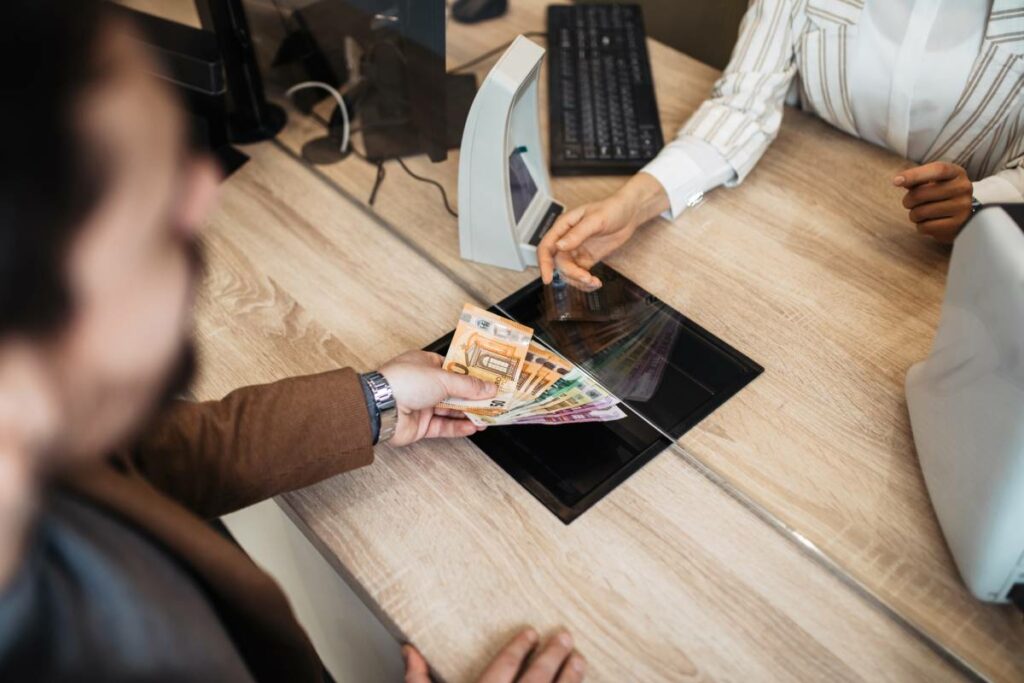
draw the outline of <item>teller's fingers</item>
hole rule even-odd
[[[580,247],[572,252],[574,261],[581,267],[590,270],[597,264],[598,260],[593,256],[589,250],[584,247]]]
[[[561,672],[556,683],[580,683],[583,679],[586,669],[586,660],[579,654],[574,652],[562,668]]]
[[[586,292],[590,292],[595,291],[597,287],[575,280],[567,278],[563,278],[566,284],[576,289]]]
[[[572,653],[573,641],[569,633],[565,631],[561,631],[549,640],[535,657],[520,679],[518,683],[552,683]]]
[[[538,638],[537,633],[532,629],[526,629],[515,636],[498,654],[479,678],[479,683],[513,683],[521,667],[537,642]]]
[[[971,201],[970,197],[966,196],[923,204],[912,209],[909,213],[909,219],[916,224],[925,221],[940,218],[955,216],[965,212],[969,212]]]
[[[545,234],[545,238],[549,238],[551,242],[555,242],[560,238],[568,231],[579,223],[587,215],[588,205],[582,205],[560,215],[556,220],[549,231]]]
[[[964,177],[949,181],[923,184],[907,191],[902,201],[904,208],[911,209],[922,204],[943,200],[963,195],[968,196],[972,195],[972,184]]]
[[[963,168],[953,163],[938,161],[907,169],[896,175],[892,180],[895,185],[909,188],[914,187],[923,183],[950,180],[963,173]]]
[[[919,233],[930,236],[942,243],[952,243],[958,234],[964,222],[954,218],[942,218],[923,222],[917,224],[916,228]]]
[[[585,214],[585,206],[580,206],[560,216],[544,236],[537,248],[538,262],[541,272],[542,282],[549,285],[553,279],[554,267],[554,259],[558,249],[555,245],[559,238],[580,221]]]
[[[556,241],[555,246],[562,251],[570,251],[580,246],[585,240],[594,235],[604,231],[607,226],[607,222],[601,213],[593,213],[586,216],[575,225]]]
[[[595,289],[600,286],[600,280],[594,276],[586,269],[577,264],[570,253],[560,252],[556,256],[556,263],[558,268],[562,275],[572,283],[579,283],[584,289]]]
[[[423,657],[415,648],[410,645],[406,645],[402,647],[402,652],[406,665],[405,683],[430,683],[429,667]]]

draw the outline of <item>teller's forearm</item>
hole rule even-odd
[[[670,209],[669,197],[660,182],[650,174],[641,172],[634,175],[617,193],[633,206],[636,224],[641,225],[664,213]]]

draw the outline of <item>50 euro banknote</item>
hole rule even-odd
[[[468,414],[485,415],[497,415],[507,411],[512,405],[533,334],[533,329],[470,304],[465,304],[461,313],[448,351],[442,365],[446,371],[475,377],[496,386],[497,392],[493,398],[475,400],[450,398],[439,404],[439,408],[463,411]]]

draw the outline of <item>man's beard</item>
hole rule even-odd
[[[164,382],[164,385],[153,405],[153,410],[147,418],[141,421],[142,428],[138,434],[145,434],[154,422],[177,401],[189,398],[191,384],[198,370],[198,353],[194,339],[189,338],[184,343]],[[205,262],[203,250],[198,240],[190,240],[185,246],[190,273],[191,287],[196,287],[201,280],[205,270]]]
[[[186,397],[191,383],[196,373],[198,364],[196,346],[193,339],[189,338],[185,342],[176,361],[167,376],[164,388],[156,405],[156,412],[163,412],[174,400]],[[189,239],[185,245],[185,255],[190,275],[190,300],[201,281],[205,272],[205,259],[202,245],[198,239]]]

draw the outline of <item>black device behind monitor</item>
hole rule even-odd
[[[448,149],[459,147],[463,127],[476,89],[475,78],[471,75],[447,74],[445,60],[445,0],[320,0],[296,10],[293,15],[303,40],[313,47],[317,71],[336,75],[331,85],[342,86],[354,74],[359,73],[358,82],[349,82],[345,98],[352,117],[358,119],[367,158],[376,161],[425,153],[433,162],[445,160]],[[346,64],[343,45],[347,39],[357,44],[362,57],[358,65]]]
[[[133,22],[162,67],[158,75],[177,87],[189,119],[192,141],[195,146],[209,150],[218,157],[226,174],[230,174],[249,158],[229,143],[234,142],[251,142],[272,137],[284,126],[285,116],[282,109],[267,102],[250,40],[248,25],[240,0],[196,0],[196,7],[203,28],[188,26],[114,3],[109,5],[112,10]]]
[[[256,142],[274,137],[284,127],[286,116],[282,108],[267,101],[264,91],[262,78],[257,62],[251,33],[242,0],[194,0],[204,30],[212,31],[216,38],[223,63],[228,86],[229,129],[232,141],[242,143]]]
[[[333,0],[316,2],[294,10],[291,15],[294,25],[281,44],[273,61],[274,66],[290,62],[299,61],[308,80],[323,82],[338,88],[348,82],[352,74],[346,43],[353,26],[361,24],[362,13],[343,2]],[[312,89],[295,93],[294,100],[304,111],[324,97],[323,91]]]
[[[186,117],[191,144],[194,148],[209,151],[217,158],[225,175],[230,175],[249,159],[246,155],[231,144],[228,125],[227,83],[215,36],[210,32],[113,4],[113,11],[130,20],[140,33],[159,64],[159,75],[176,87]]]
[[[508,8],[508,0],[455,0],[452,6],[452,18],[460,23],[473,24],[497,18],[504,15]]]
[[[621,332],[616,342],[593,354],[587,345],[622,323],[618,321],[566,322],[551,319],[551,295],[537,279],[489,309],[534,328],[534,337],[586,370],[619,399],[626,418],[612,422],[556,425],[523,425],[491,427],[469,438],[483,451],[567,525],[763,372],[760,365],[610,268],[601,265],[597,273],[608,288],[614,286],[630,304],[638,306],[637,325]],[[444,356],[451,340],[451,333],[425,347]]]

